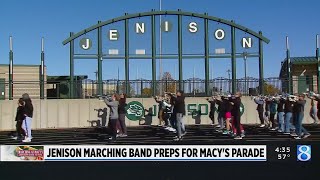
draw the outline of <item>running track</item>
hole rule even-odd
[[[179,144],[236,144],[264,144],[268,143],[277,144],[297,143],[301,142],[306,143],[320,143],[320,125],[303,125],[312,135],[308,139],[296,140],[289,136],[291,135],[286,135],[253,125],[244,125],[246,132],[246,136],[241,140],[235,140],[227,135],[223,135],[215,130],[214,126],[208,125],[192,125],[186,126],[187,132],[182,141],[176,143],[172,140],[175,134],[167,131],[161,127],[155,126],[150,126],[128,127],[128,137],[119,138],[115,141],[111,142],[108,139],[108,129],[100,127],[85,128],[57,129],[35,130],[33,132],[33,138],[32,142],[26,144],[39,145],[72,145],[85,144],[92,145],[96,144],[103,145],[109,144],[130,145],[142,145]],[[11,132],[7,131],[0,131],[0,144],[23,144],[19,141],[10,139]]]

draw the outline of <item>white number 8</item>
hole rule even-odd
[[[301,161],[307,161],[311,159],[311,155],[309,154],[310,148],[309,146],[300,146],[298,150],[299,150],[300,153],[299,153],[297,158]]]

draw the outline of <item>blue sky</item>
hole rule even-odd
[[[103,21],[124,15],[125,12],[130,13],[144,12],[153,9],[159,9],[159,0],[92,0],[88,1],[54,0],[49,1],[33,0],[24,1],[14,0],[1,0],[0,5],[0,64],[8,64],[9,41],[9,35],[13,35],[14,47],[14,64],[40,64],[40,43],[41,37],[45,37],[45,55],[48,75],[69,75],[69,46],[62,46],[62,41],[67,38],[71,31],[76,32],[95,24],[100,20]],[[162,10],[180,10],[198,13],[209,13],[209,15],[232,20],[255,31],[263,31],[264,35],[272,41],[268,44],[264,44],[264,57],[265,77],[278,76],[280,68],[280,63],[285,57],[285,36],[290,37],[291,56],[315,56],[315,36],[320,33],[319,13],[320,2],[315,0],[311,1],[273,0],[258,1],[250,0],[199,0],[195,1],[183,0],[162,0]],[[130,65],[130,79],[141,78],[151,79],[151,60],[131,60]],[[195,60],[183,60],[183,75],[185,79],[193,76],[193,70],[196,77],[204,78],[204,60],[199,59]],[[123,60],[111,60],[103,62],[103,79],[117,78],[117,70],[119,66],[120,79],[124,78]],[[210,77],[227,77],[227,71],[231,64],[229,59],[221,59],[219,60],[210,60]],[[95,79],[94,72],[98,63],[94,60],[77,60],[75,74],[88,75],[90,79]],[[188,52],[201,51],[202,47],[194,48],[192,44],[202,44],[203,34],[199,32],[193,37],[184,36],[183,46]],[[169,52],[175,50],[176,33],[172,32],[163,36],[165,46],[164,51]],[[169,71],[174,77],[178,78],[178,65],[177,60],[163,60],[164,71]],[[258,59],[253,58],[248,60],[248,75],[258,77]],[[150,49],[143,39],[148,39],[148,34],[131,41],[132,47]],[[242,59],[237,59],[237,77],[243,77],[244,66]],[[185,18],[185,23],[192,20]],[[228,47],[229,43],[220,45]],[[172,19],[173,24],[177,23]],[[183,28],[183,32],[188,30]],[[239,33],[239,38],[243,34]],[[212,27],[210,31],[216,28]]]

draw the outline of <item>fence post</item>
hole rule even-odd
[[[9,100],[12,100],[13,98],[13,51],[12,36],[10,36],[9,41],[10,50],[9,55]]]
[[[263,63],[263,42],[260,38],[259,40],[259,80],[260,94],[264,94],[264,78]],[[262,32],[260,31],[259,32],[259,33],[262,37]]]

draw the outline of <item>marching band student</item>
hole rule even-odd
[[[227,95],[229,96],[223,99],[223,103],[225,108],[225,114],[226,126],[226,130],[222,133],[225,134],[229,134],[231,133],[230,129],[231,131],[231,122],[230,122],[232,118],[232,114],[231,113],[233,104],[232,106],[232,103],[230,101],[231,95]]]
[[[270,109],[271,101],[270,97],[267,97],[265,100],[265,114],[264,112],[265,117],[265,121],[264,121],[268,126],[269,128],[270,120]]]
[[[274,131],[276,127],[275,120],[275,116],[277,112],[277,103],[274,97],[273,97],[271,102],[270,105],[270,121],[272,125],[271,124],[271,128],[270,130]]]
[[[317,118],[320,119],[320,105],[319,100],[320,102],[320,97],[318,96],[314,96],[315,100],[317,103]]]
[[[311,134],[302,126],[302,122],[304,117],[304,107],[306,103],[305,96],[304,94],[300,94],[298,99],[295,103],[297,107],[297,118],[295,123],[296,129],[295,129],[298,136],[294,138],[297,139],[306,138],[310,136]]]
[[[169,101],[171,106],[170,111],[171,111],[170,114],[171,114],[169,118],[170,123],[171,127],[171,128],[168,130],[173,132],[176,133],[176,128],[177,130],[176,123],[176,111],[174,109],[174,103],[173,98],[171,98],[170,94],[169,96]]]
[[[216,107],[215,108],[216,100],[216,99],[213,95],[211,98],[207,98],[207,100],[210,104],[210,108],[209,117],[211,120],[212,121],[212,125],[216,124],[215,123],[215,116],[214,118]]]
[[[284,106],[285,106],[285,119],[284,126],[285,124],[284,130],[284,134],[288,134],[289,136],[290,132],[290,129],[292,126],[291,122],[290,122],[292,118],[292,115],[294,103],[292,98],[291,97],[287,97],[287,101],[286,99]]]
[[[22,95],[22,97],[25,103],[25,109],[24,107],[25,113],[25,118],[22,124],[22,127],[26,133],[25,139],[21,142],[31,142],[32,138],[31,130],[33,114],[33,106],[32,101],[28,94],[26,93]]]
[[[298,120],[298,114],[299,108],[297,103],[296,102],[298,99],[300,95],[298,94],[294,94],[294,96],[292,96],[293,105],[292,118],[290,124],[290,128],[291,132],[290,135],[295,137],[298,135],[295,132],[296,123]]]
[[[313,96],[310,97],[310,96],[307,97],[311,99],[311,106],[309,114],[314,121],[314,124],[318,124],[319,122],[319,120],[317,114],[317,109],[318,101],[314,100],[317,99]]]
[[[18,101],[18,105],[15,119],[16,123],[16,135],[11,138],[15,140],[20,139],[22,139],[26,134],[24,130],[22,128],[22,124],[25,118],[25,111],[24,109],[25,103],[23,99],[24,98],[20,98]]]
[[[215,127],[220,128],[220,130],[217,130],[222,132],[221,130],[225,127],[224,123],[225,119],[225,109],[223,101],[224,97],[225,96],[222,96],[216,100],[216,104],[218,105],[217,112],[218,110],[218,121],[219,125]]]
[[[240,98],[241,96],[241,95],[238,91],[238,96],[237,94],[230,99],[231,102],[233,107],[232,110],[232,116],[231,125],[233,133],[233,136],[236,137],[237,137],[237,134],[239,134],[237,129],[237,125],[235,119],[235,115],[237,115],[237,113],[236,108],[238,107],[235,107],[234,99]],[[240,120],[239,124],[240,126],[240,131],[241,137],[245,137],[245,132]],[[241,112],[238,116],[241,118]],[[240,107],[239,108],[240,110]]]
[[[118,110],[119,104],[119,95],[117,94],[113,94],[111,98],[104,98],[104,101],[106,105],[110,108],[110,113],[109,117],[111,133],[111,138],[110,136],[109,140],[116,140],[117,134],[117,129],[116,125],[119,118]]]
[[[258,112],[259,117],[261,125],[259,126],[261,127],[265,127],[264,120],[263,112],[264,108],[263,109],[264,101],[261,97],[257,97],[259,98],[254,98],[255,103],[257,104],[257,108],[256,109]]]
[[[229,100],[232,102],[233,106],[232,111],[233,119],[232,121],[236,129],[236,137],[233,139],[243,139],[241,138],[245,136],[242,135],[241,124],[241,114],[240,110],[241,102],[241,94],[242,93],[238,92]]]
[[[281,97],[280,99],[276,101],[277,105],[277,112],[278,128],[278,132],[283,132],[285,131],[284,120],[284,109],[285,99]]]
[[[163,100],[162,102],[163,98],[164,97],[159,97],[157,96],[153,98],[155,99],[155,100],[158,104],[158,112],[159,126],[162,126],[163,118]]]
[[[118,118],[119,123],[119,127],[121,134],[118,136],[122,137],[126,137],[127,135],[127,128],[125,123],[126,111],[125,107],[127,106],[126,99],[126,94],[122,93],[120,96],[118,112],[119,114],[119,120]]]
[[[172,104],[170,102],[170,98],[165,98],[167,99],[163,99],[163,106],[162,104],[163,110],[163,119],[165,122],[165,123],[166,128],[165,129],[169,131],[173,132],[177,131],[173,128],[172,122],[171,124],[172,108]]]
[[[185,111],[185,99],[184,94],[182,90],[179,90],[176,94],[177,97],[176,97],[171,94],[169,94],[173,100],[174,106],[174,110],[176,114],[176,121],[177,133],[177,137],[174,138],[175,141],[179,141],[182,140],[182,135],[183,137],[186,133],[185,127],[183,119],[183,115],[184,116],[186,112]]]

